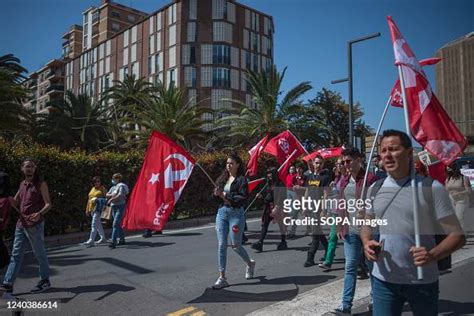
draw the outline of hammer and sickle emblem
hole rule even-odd
[[[182,162],[185,168],[180,170],[174,170],[171,162],[165,170],[164,177],[165,189],[173,189],[173,183],[176,182],[184,181],[188,179],[193,169],[194,164],[181,154],[170,154],[164,161],[164,162],[168,161],[173,158],[178,160]],[[182,183],[177,191],[174,192],[174,197],[175,201],[177,201],[184,187],[184,183]]]

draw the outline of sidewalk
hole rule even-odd
[[[278,315],[292,315],[296,316],[305,315],[311,316],[316,315],[334,315],[332,312],[339,304],[342,296],[343,282],[343,278],[306,292],[296,297],[290,301],[282,301],[253,312],[247,315],[255,316]],[[353,309],[352,307],[353,314],[366,312],[370,294],[370,284],[369,280],[358,280],[355,295]],[[468,239],[468,245],[454,253],[452,257],[452,263],[453,267],[466,260],[474,258],[474,253],[472,244],[474,240],[474,236]]]

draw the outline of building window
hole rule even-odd
[[[169,42],[169,46],[172,46],[176,44],[176,25],[173,25],[169,27],[169,37],[168,35]]]
[[[246,62],[246,69],[250,70],[251,68],[251,53],[249,51],[245,51],[246,58],[245,56]]]
[[[230,86],[230,69],[222,68],[213,68],[212,86],[214,87],[218,87],[229,88]]]
[[[94,23],[99,19],[99,15],[98,11],[97,11],[93,13],[92,16],[92,23]]]
[[[106,89],[106,90],[109,88],[110,84],[110,79],[108,75],[106,77],[105,75],[104,84],[104,89]]]
[[[148,75],[151,75],[153,72],[152,66],[153,64],[153,56],[149,56],[148,59]]]
[[[170,6],[168,10],[168,25],[170,25],[176,22],[176,4],[174,4]]]
[[[230,64],[230,46],[226,45],[213,45],[213,64]]]
[[[258,54],[252,54],[253,56],[253,70],[254,72],[258,72]]]
[[[189,22],[187,26],[187,41],[190,42],[195,42],[196,40],[196,23],[194,22]]]
[[[192,87],[192,88],[196,87],[196,68],[194,67],[185,67],[185,86],[188,87]]]
[[[112,23],[111,28],[113,29],[111,30],[118,31],[120,30],[120,25],[117,23]]]
[[[128,15],[127,18],[128,21],[133,23],[133,21],[134,23],[136,19],[135,16],[131,15]]]
[[[197,19],[197,0],[190,0],[189,3],[189,19],[191,20],[193,20]]]
[[[124,79],[128,74],[128,66],[124,67],[122,69],[122,75]]]
[[[132,27],[131,32],[131,38],[132,44],[136,42],[137,40],[137,25],[136,25]]]
[[[120,18],[120,14],[116,11],[112,11],[111,14],[112,17],[118,19]]]
[[[190,64],[196,64],[196,47],[194,45],[190,45]]]
[[[169,86],[175,86],[176,84],[176,69],[173,69],[169,70]]]
[[[158,73],[160,70],[160,54],[156,54],[154,57],[155,67],[155,73]]]

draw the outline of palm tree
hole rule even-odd
[[[88,151],[96,150],[109,143],[109,138],[107,132],[107,125],[105,121],[105,109],[99,105],[102,103],[92,103],[91,99],[86,95],[74,95],[71,91],[67,91],[64,100],[49,102],[49,114],[37,114],[37,136],[38,140],[44,143],[57,145],[63,148],[79,147]]]
[[[23,75],[27,70],[20,65],[20,60],[11,54],[0,56],[0,131],[2,135],[11,136],[16,133],[26,131],[26,126],[25,121],[28,117],[28,113],[21,104],[21,100],[27,98],[29,90],[24,87],[21,83],[25,78]]]
[[[171,85],[167,89],[163,84],[158,83],[155,89],[156,95],[149,98],[142,104],[141,109],[136,108],[131,111],[134,117],[129,119],[127,123],[135,123],[141,127],[140,129],[127,132],[127,135],[132,136],[130,143],[142,148],[146,147],[148,137],[152,130],[156,130],[160,132],[189,149],[198,141],[205,139],[207,134],[204,130],[204,125],[210,123],[202,118],[205,113],[212,113],[212,109],[192,105],[191,101],[185,102],[185,90]]]
[[[312,88],[308,81],[300,83],[288,91],[284,97],[279,100],[282,93],[281,88],[282,82],[285,76],[286,68],[280,74],[274,65],[266,72],[260,72],[248,71],[247,76],[247,81],[252,95],[252,99],[256,106],[252,107],[238,100],[230,100],[239,106],[236,110],[229,111],[231,115],[222,118],[218,120],[218,127],[230,126],[229,137],[238,137],[250,142],[263,135],[268,133],[272,136],[288,128],[288,122],[286,116],[293,106],[297,105],[301,96]]]

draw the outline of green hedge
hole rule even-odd
[[[118,172],[122,173],[125,182],[132,188],[139,173],[144,155],[144,151],[110,152],[105,152],[98,154],[88,154],[82,151],[71,151],[65,152],[53,147],[48,147],[32,143],[12,144],[0,141],[0,169],[4,169],[10,176],[13,190],[17,189],[22,177],[20,166],[25,157],[33,158],[38,164],[40,173],[48,184],[53,205],[52,209],[46,216],[46,224],[45,231],[46,235],[61,234],[72,231],[85,230],[84,225],[90,223],[84,212],[91,185],[90,181],[92,177],[97,175],[101,177],[104,184],[109,187],[112,174]],[[217,205],[211,197],[212,185],[202,171],[196,166],[170,219],[201,216],[215,214]],[[225,166],[226,152],[213,152],[192,155],[215,180]],[[259,166],[262,170],[266,164],[275,164],[274,159],[268,156],[262,156]],[[7,233],[12,234],[16,221],[16,214],[12,211],[13,216]],[[241,155],[245,162],[248,158],[248,154],[242,150]],[[260,170],[260,174],[264,173]]]

